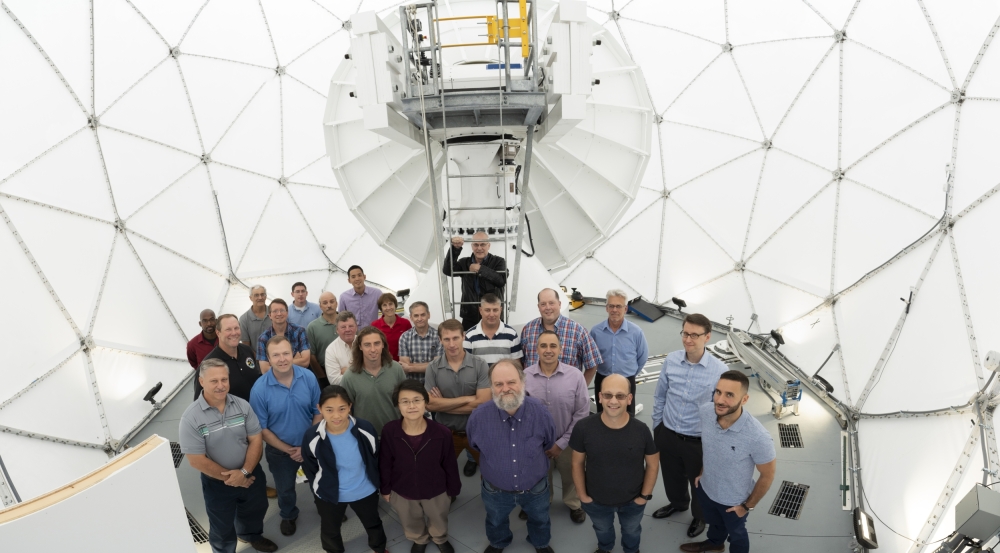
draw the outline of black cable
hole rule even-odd
[[[918,543],[917,540],[912,539],[894,530],[885,523],[874,511],[871,507],[870,499],[869,501],[862,485],[860,486],[864,499],[868,504],[868,510],[865,512],[870,512],[883,526],[895,534],[913,543]],[[923,543],[924,546],[941,542],[949,538],[951,536],[945,536],[947,537],[931,542]]]

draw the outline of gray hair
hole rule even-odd
[[[202,361],[200,365],[198,370],[198,374],[199,378],[204,377],[206,372],[211,368],[222,367],[226,369],[228,375],[229,369],[228,365],[220,359],[214,358],[210,358]]]
[[[260,289],[264,290],[264,291],[266,295],[266,290],[265,286],[259,284],[255,284],[250,287],[250,289],[249,293],[252,295],[254,291],[255,290],[259,288]]]
[[[625,291],[618,289],[610,289],[606,295],[606,300],[610,300],[613,297],[619,297],[623,299],[628,303],[628,298]]]

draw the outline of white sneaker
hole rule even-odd
[[[643,404],[639,403],[641,404],[636,404],[635,409],[635,413],[636,415],[642,412],[643,408]]]

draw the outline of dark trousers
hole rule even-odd
[[[368,537],[368,545],[373,551],[380,552],[385,551],[387,539],[378,510],[379,496],[377,491],[370,495],[357,501],[345,503],[332,503],[316,498],[315,503],[321,518],[321,543],[324,551],[331,553],[343,553],[345,549],[341,533],[341,525],[348,505],[356,513],[366,530]]]
[[[720,504],[708,497],[703,488],[699,487],[696,491],[696,495],[701,503],[705,518],[703,519],[708,525],[707,539],[714,545],[723,545],[728,536],[730,544],[729,549],[730,553],[749,553],[749,537],[745,525],[749,513],[743,517],[739,517],[735,512],[726,512],[731,506]]]
[[[273,477],[278,497],[279,513],[282,520],[296,520],[299,514],[299,510],[296,504],[297,500],[295,486],[296,474],[300,465],[287,454],[269,445],[265,445],[265,456],[267,460],[269,469]]]
[[[467,434],[464,432],[458,432],[456,431],[452,433],[453,442],[456,458],[459,458],[464,449],[467,453],[468,459],[478,463],[479,461],[480,453],[469,446]]]
[[[594,380],[595,399],[597,402],[597,412],[600,413],[604,410],[600,400],[601,385],[606,376],[599,373],[595,373]],[[634,375],[627,378],[630,384],[630,392],[633,397],[632,401],[627,408],[627,412],[631,415],[635,415],[636,393],[636,380]]]
[[[669,503],[679,509],[684,509],[690,505],[693,517],[699,520],[704,520],[702,509],[694,490],[694,480],[702,471],[702,445],[700,439],[692,440],[679,435],[666,427],[661,423],[654,430],[654,440],[660,455],[660,464],[664,487]]]
[[[624,505],[616,506],[607,506],[598,504],[594,502],[580,504],[585,512],[590,516],[597,538],[599,550],[610,551],[614,548],[616,540],[614,521],[616,513],[622,532],[621,542],[624,553],[638,553],[641,535],[641,526],[645,505],[638,505],[633,500]]]
[[[476,326],[481,320],[481,315],[477,309],[475,313],[471,313],[467,315],[463,315],[461,321],[462,319],[463,330],[467,332],[469,330]],[[467,301],[464,297],[462,301]]]
[[[224,482],[202,474],[201,478],[204,499],[210,523],[209,540],[213,553],[235,553],[238,537],[250,542],[258,541],[262,537],[263,521],[268,505],[264,472],[259,463],[252,473],[255,478],[254,484],[247,488],[227,486]]]
[[[544,477],[528,491],[521,493],[514,493],[496,488],[484,478],[481,485],[481,496],[486,512],[485,528],[487,537],[492,547],[503,550],[513,542],[513,534],[510,529],[510,514],[518,504],[527,515],[528,540],[536,550],[548,546],[551,538],[551,522],[549,516],[549,492],[548,479]]]

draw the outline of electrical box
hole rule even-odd
[[[990,539],[1000,530],[1000,492],[995,491],[980,484],[976,484],[974,488],[962,499],[955,505],[956,530],[967,537],[983,541]]]

